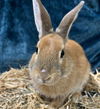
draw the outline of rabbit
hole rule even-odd
[[[55,108],[58,108],[63,105],[64,102],[66,98],[70,95],[72,95],[74,100],[79,97],[82,90],[87,82],[89,78],[89,73],[91,69],[90,63],[89,62],[82,47],[78,43],[73,40],[69,39],[68,35],[73,24],[77,17],[79,12],[83,6],[85,1],[81,1],[77,6],[64,16],[64,17],[61,22],[55,30],[55,32],[53,29],[50,17],[47,11],[40,0],[33,0],[33,7],[35,22],[37,29],[39,33],[39,40],[37,43],[36,47],[36,51],[32,56],[32,57],[29,62],[29,73],[33,87],[37,93],[46,97],[51,98],[53,99],[50,105]]]

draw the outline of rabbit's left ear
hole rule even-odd
[[[33,9],[35,21],[36,26],[39,33],[39,38],[51,32],[52,30],[52,26],[50,17],[47,11],[43,5],[42,6],[41,0],[32,0],[33,2]]]
[[[57,33],[63,37],[64,39],[67,35],[68,38],[69,32],[70,30],[72,25],[76,19],[78,15],[79,11],[80,11],[84,4],[84,1],[81,1],[78,5],[67,14],[65,15],[61,22],[56,30],[56,34]]]

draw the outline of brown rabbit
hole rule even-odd
[[[38,93],[47,97],[53,98],[51,105],[56,108],[60,107],[63,103],[66,97],[67,97],[71,94],[72,95],[78,97],[78,96],[86,83],[89,77],[90,67],[90,65],[85,55],[84,51],[80,45],[76,42],[72,40],[69,39],[68,36],[70,29],[73,23],[77,17],[80,10],[83,7],[84,1],[82,1],[73,9],[66,15],[65,15],[57,29],[54,31],[53,32],[51,21],[48,13],[42,4],[40,0],[33,0],[33,5],[35,21],[37,29],[39,33],[39,40],[37,44],[37,49],[36,53],[34,53],[29,63],[29,66],[30,76],[32,80],[32,83],[34,88]]]

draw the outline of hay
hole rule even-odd
[[[40,96],[36,94],[31,85],[29,76],[27,68],[23,68],[19,70],[17,69],[11,69],[11,70],[0,75],[0,109],[52,109],[48,104],[50,103],[46,101],[39,97]],[[75,104],[71,102],[71,99],[70,99],[59,109],[100,109],[100,79],[100,75],[98,72],[97,75],[93,75],[91,72],[90,77],[90,78],[87,85],[85,86],[84,91],[82,94],[82,99],[78,102],[80,103]]]

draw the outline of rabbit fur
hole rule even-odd
[[[84,1],[82,1],[73,9],[67,14],[64,17],[56,30],[54,32],[53,30],[51,22],[50,17],[47,11],[40,0],[33,0],[33,7],[35,22],[37,29],[39,33],[39,40],[36,47],[37,47],[37,51],[33,54],[31,60],[30,58],[29,67],[29,72],[31,80],[33,87],[36,91],[38,93],[47,97],[53,98],[53,100],[51,103],[52,106],[56,108],[60,107],[63,103],[67,96],[68,97],[70,94],[75,95],[80,95],[80,93],[84,87],[84,86],[87,82],[89,77],[89,73],[91,69],[90,66],[89,62],[85,55],[83,48],[76,42],[68,38],[69,32],[71,28],[72,25],[77,17],[79,12],[83,6],[84,5]]]

